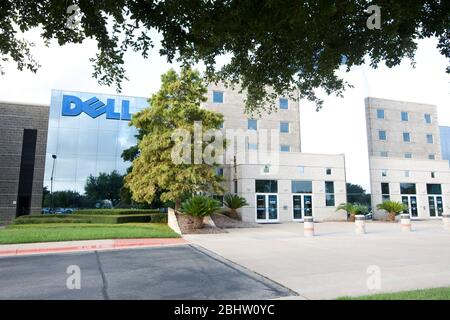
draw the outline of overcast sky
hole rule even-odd
[[[450,76],[444,72],[449,62],[437,51],[435,38],[420,41],[416,57],[416,69],[411,66],[410,61],[406,60],[398,67],[391,69],[382,66],[376,70],[363,66],[355,68],[349,73],[341,72],[342,76],[355,87],[346,91],[344,98],[326,97],[324,108],[317,113],[313,104],[301,101],[301,128],[303,152],[318,153],[346,153],[347,181],[359,184],[369,190],[369,178],[364,103],[364,98],[368,96],[432,104],[437,105],[440,125],[450,125]],[[50,103],[50,89],[57,89],[103,93],[115,93],[115,88],[99,86],[91,76],[93,70],[88,59],[95,56],[96,46],[94,41],[87,41],[82,45],[69,45],[62,47],[53,44],[48,48],[43,46],[37,32],[30,32],[26,36],[36,42],[36,47],[33,52],[42,66],[36,75],[26,71],[18,72],[12,62],[5,67],[6,74],[0,77],[0,100],[46,104]],[[173,66],[167,63],[164,57],[158,56],[158,49],[155,48],[147,61],[138,54],[131,53],[126,56],[126,67],[129,81],[123,84],[122,94],[130,96],[139,96],[148,97],[160,87],[160,75]]]

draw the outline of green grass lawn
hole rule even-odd
[[[342,297],[337,300],[450,300],[450,287],[445,287],[443,288],[438,288],[418,290],[398,292],[396,293],[385,293],[381,294],[369,295],[357,297]]]
[[[152,223],[107,224],[61,223],[53,224],[10,225],[3,229],[0,229],[0,244],[28,243],[79,240],[103,239],[136,238],[177,238],[180,236],[172,231],[166,224]]]

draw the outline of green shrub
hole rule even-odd
[[[152,213],[154,214],[150,214],[151,218],[151,223],[167,223],[168,219],[168,215],[165,213]]]
[[[104,224],[112,224],[135,223],[147,223],[152,222],[156,223],[167,222],[167,215],[159,213],[157,214],[144,214],[122,215],[45,215],[23,216],[15,219],[13,224],[37,224],[60,223],[81,223]]]
[[[84,222],[83,220],[66,215],[29,215],[27,216],[23,216],[16,218],[13,222],[13,224],[35,224],[56,223],[80,223]]]
[[[150,214],[159,213],[161,212],[157,209],[86,209],[82,210],[74,211],[74,215],[125,215],[146,214]]]
[[[221,208],[221,203],[215,199],[205,196],[200,195],[196,195],[183,202],[181,209],[182,213],[196,217],[202,217],[210,215],[216,211]]]
[[[231,193],[224,195],[224,205],[230,209],[235,210],[243,207],[248,205],[246,199],[235,194],[229,194]]]

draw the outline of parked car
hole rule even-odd
[[[51,209],[49,208],[42,208],[41,213],[44,214],[51,214]]]

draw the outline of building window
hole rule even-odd
[[[385,141],[386,139],[386,131],[382,130],[379,130],[378,134],[379,136],[379,140]]]
[[[435,154],[429,154],[428,157],[429,160],[435,160]]]
[[[442,193],[442,191],[441,184],[427,184],[427,194],[437,195],[441,195]]]
[[[381,157],[388,157],[388,152],[386,151],[381,151],[380,154]]]
[[[281,145],[280,147],[280,151],[283,152],[290,152],[290,146],[288,145]]]
[[[289,122],[281,122],[280,125],[280,132],[283,133],[289,133],[290,129],[290,127]]]
[[[433,144],[434,142],[434,138],[432,134],[428,134],[426,135],[427,143],[429,144]]]
[[[279,105],[280,109],[288,109],[288,99],[284,98],[280,98],[279,101]]]
[[[326,175],[331,175],[332,171],[332,169],[331,168],[327,168],[326,171]]]
[[[224,127],[224,123],[222,122],[219,126],[220,129],[223,129]]]
[[[410,133],[408,132],[403,132],[403,141],[406,142],[411,142]]]
[[[385,118],[385,114],[384,109],[377,109],[377,118],[379,119],[383,119]]]
[[[327,206],[335,206],[335,202],[334,187],[334,182],[330,181],[326,181],[325,184],[326,205]]]
[[[405,177],[410,177],[410,171],[409,170],[405,170],[404,173]]]
[[[431,124],[432,122],[432,118],[430,114],[426,114],[424,115],[425,123],[427,124]]]
[[[401,112],[401,120],[404,121],[409,121],[409,117],[408,112]]]
[[[431,178],[435,178],[436,176],[436,172],[431,172]]]
[[[217,176],[222,177],[224,174],[224,169],[222,167],[218,167],[217,169],[216,167],[216,174]]]
[[[298,167],[299,171],[300,174],[304,174],[305,172],[305,167],[304,166],[300,166]]]
[[[248,119],[248,130],[257,130],[258,128],[257,124],[257,120],[253,119]]]
[[[403,194],[416,194],[416,185],[413,183],[400,183],[400,193]]]
[[[390,192],[389,183],[381,183],[381,184],[382,202],[389,201],[390,199]]]
[[[292,181],[291,184],[291,192],[294,193],[304,193],[308,194],[312,193],[312,181]]]
[[[213,103],[218,103],[222,104],[224,100],[224,96],[223,92],[219,91],[213,91]]]
[[[278,191],[277,180],[255,180],[255,189],[256,193],[277,193]]]
[[[214,197],[212,198],[220,202],[221,203],[221,207],[224,207],[224,196],[222,195],[215,195],[211,196]]]
[[[381,172],[382,177],[387,177],[387,173],[388,174],[386,169],[383,169]]]
[[[256,143],[248,143],[248,150],[257,150],[258,148],[258,144]]]
[[[404,158],[409,159],[413,158],[412,157],[412,153],[405,153],[404,156]]]

